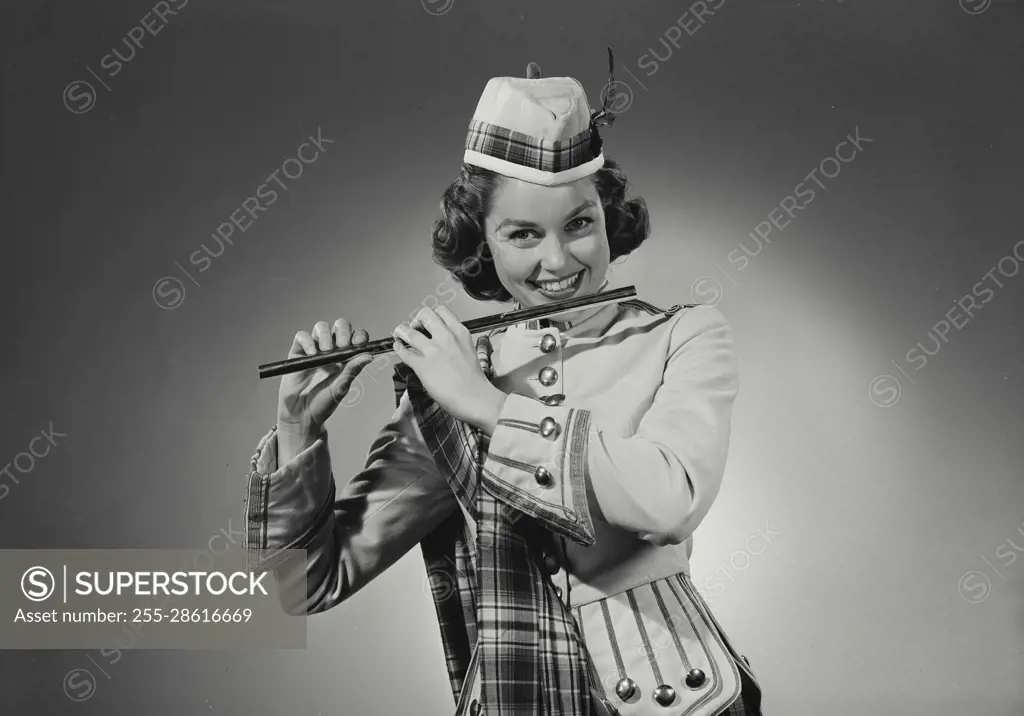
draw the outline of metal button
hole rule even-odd
[[[544,353],[550,353],[557,346],[557,339],[551,334],[546,334],[541,338],[540,345],[540,350]]]
[[[544,565],[549,574],[555,574],[560,570],[561,566],[559,560],[554,556],[549,554],[544,556]]]
[[[676,691],[669,685],[663,684],[654,689],[654,698],[657,703],[662,706],[668,706],[672,704],[676,697]]]
[[[618,681],[615,687],[616,694],[621,700],[626,701],[635,694],[637,687],[636,683],[630,677],[624,677]]]
[[[554,590],[558,598],[561,599],[563,592],[563,591],[560,586],[556,586]]]
[[[473,699],[470,705],[469,712],[470,716],[480,716],[482,713],[482,705],[477,699]]]
[[[538,376],[541,384],[547,387],[552,385],[558,381],[558,373],[553,367],[547,366],[540,370]]]
[[[706,674],[700,669],[695,668],[689,671],[685,679],[685,683],[689,688],[694,689],[701,687],[706,682]]]
[[[541,402],[542,402],[549,406],[557,406],[561,405],[564,401],[566,396],[563,394],[552,394],[554,395],[545,396],[540,398]]]
[[[550,439],[556,439],[559,427],[556,421],[551,417],[545,417],[541,422],[539,427],[540,429],[540,434],[544,437]]]
[[[536,468],[534,475],[536,482],[540,485],[544,487],[550,486],[553,482],[553,478],[550,472],[542,466]]]

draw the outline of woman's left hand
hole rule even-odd
[[[507,395],[491,384],[481,368],[471,334],[447,307],[440,306],[435,310],[424,307],[408,327],[401,325],[394,329],[394,349],[399,358],[412,368],[431,397],[452,416],[492,435]],[[418,326],[430,333],[429,337],[418,331]]]

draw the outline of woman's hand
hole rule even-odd
[[[277,422],[278,434],[279,463],[283,463],[314,443],[321,435],[325,423],[345,397],[358,373],[374,359],[370,354],[359,354],[343,364],[332,364],[283,376],[279,391]],[[317,322],[311,332],[299,331],[294,338],[287,358],[317,355],[317,353],[364,343],[368,341],[368,334],[363,328],[354,328],[346,318],[338,318],[331,327],[324,321]]]
[[[481,368],[470,333],[448,308],[441,306],[435,310],[423,308],[408,328],[400,325],[392,332],[395,338],[394,349],[399,358],[412,368],[431,397],[452,416],[480,429],[489,435],[493,433],[507,395],[491,384]],[[429,337],[418,330],[420,326],[429,333]]]

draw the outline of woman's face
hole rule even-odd
[[[491,197],[490,211],[485,220],[486,240],[490,249],[498,276],[506,290],[526,308],[597,292],[603,285],[609,264],[610,253],[605,228],[604,212],[592,177],[586,177],[569,184],[547,187],[504,176]]]

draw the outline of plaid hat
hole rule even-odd
[[[527,78],[493,77],[485,87],[470,124],[465,146],[464,162],[531,183],[553,186],[572,182],[597,172],[604,164],[601,138],[597,127],[611,125],[615,118],[608,108],[614,99],[613,53],[608,47],[609,81],[604,93],[602,110],[591,111],[583,87],[576,79],[568,77],[540,78],[540,67],[531,62],[527,67]]]

